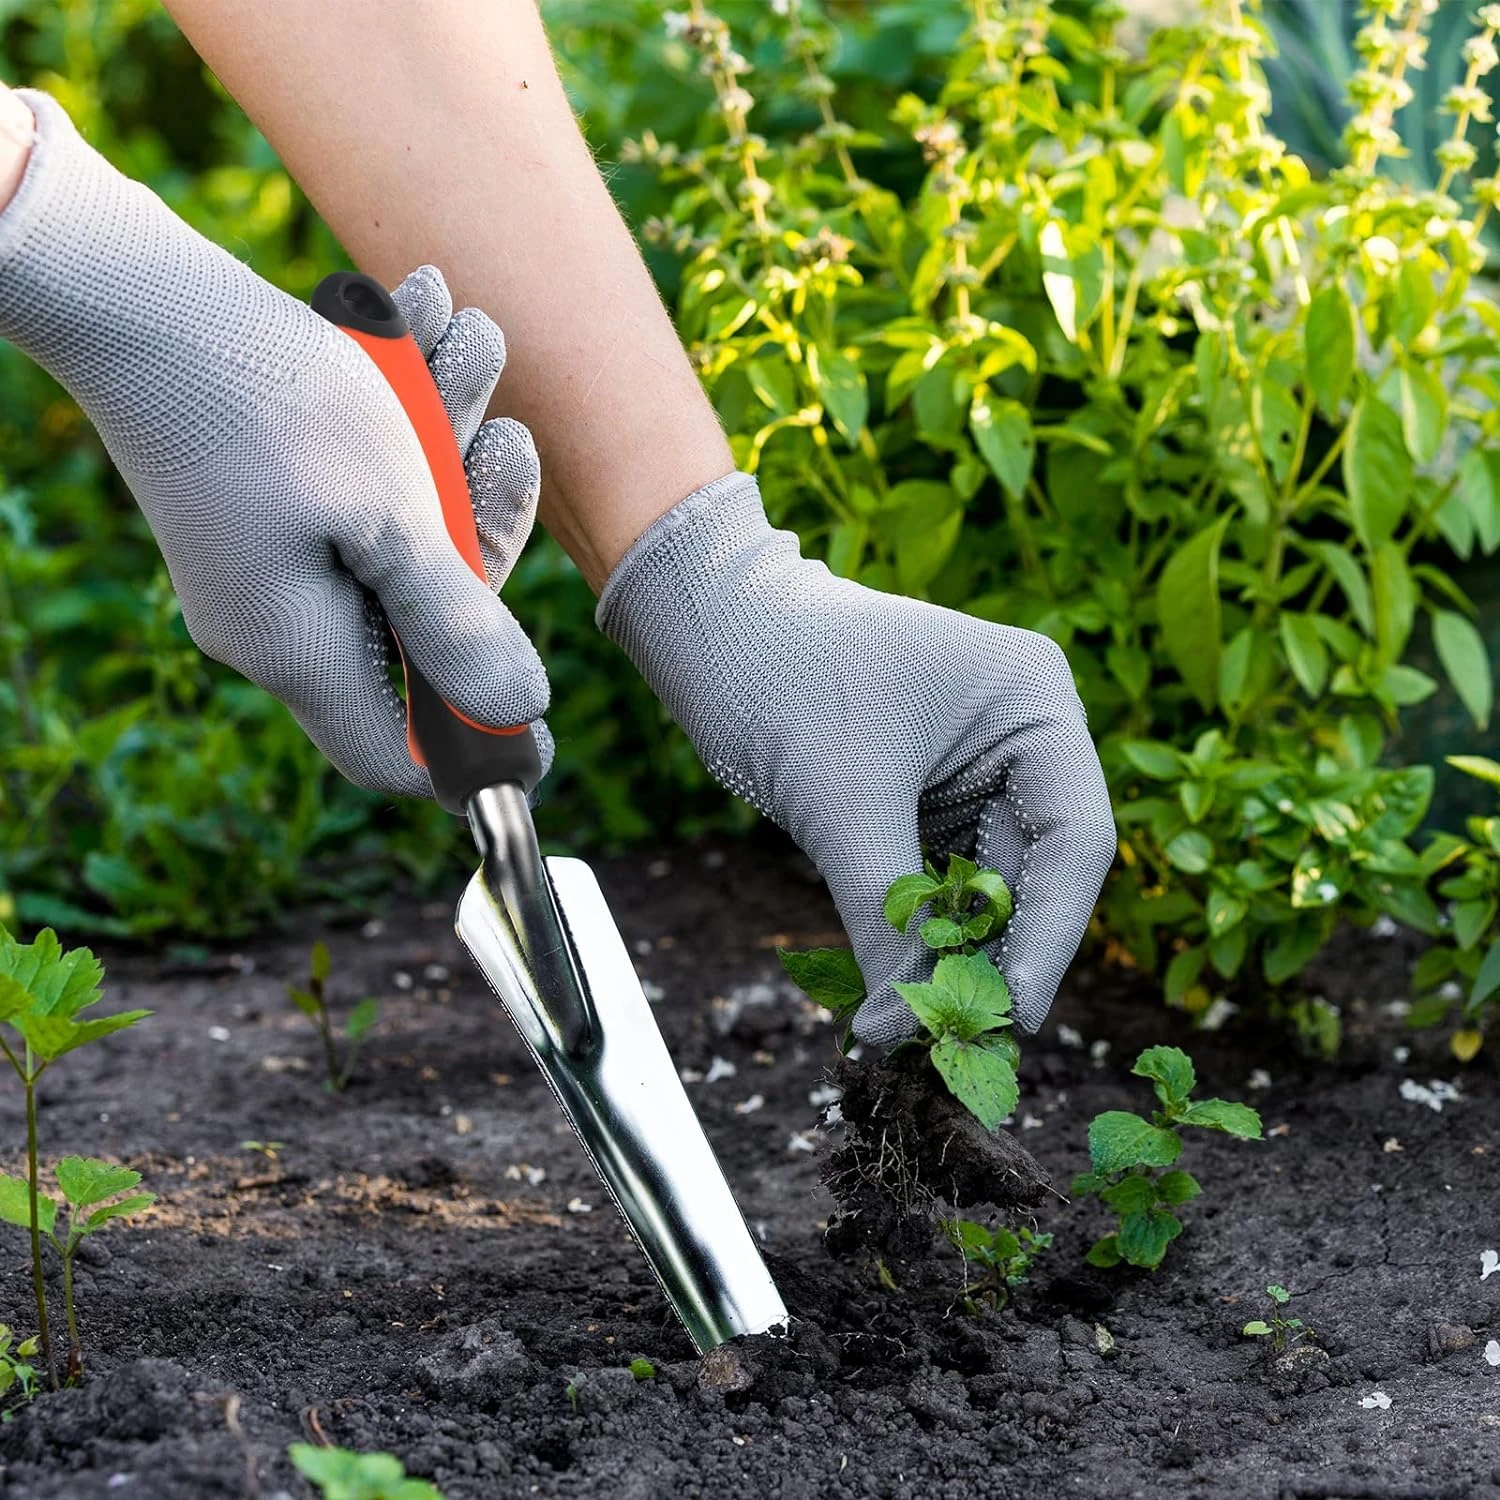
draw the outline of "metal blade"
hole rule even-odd
[[[542,864],[578,970],[585,982],[592,1023],[582,1040],[557,1024],[557,1009],[542,992],[511,919],[481,869],[468,884],[458,908],[456,930],[529,1046],[560,1104],[700,1354],[739,1334],[763,1332],[787,1321],[786,1310],[684,1090],[593,872],[576,859],[548,858]]]

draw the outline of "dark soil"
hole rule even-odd
[[[1085,1123],[1099,1109],[1148,1105],[1147,1085],[1127,1075],[1137,1049],[1162,1040],[1189,1046],[1207,1091],[1254,1099],[1271,1131],[1263,1144],[1204,1135],[1183,1156],[1206,1187],[1158,1274],[1095,1272],[1082,1257],[1106,1223],[1100,1209],[1047,1196],[1035,1214],[1057,1242],[1006,1312],[971,1317],[958,1302],[964,1269],[955,1253],[935,1281],[893,1289],[866,1258],[831,1259],[822,1237],[831,1202],[818,1180],[838,1139],[816,1127],[836,1054],[828,1025],[780,978],[774,945],[827,943],[836,924],[821,888],[781,852],[731,847],[608,866],[601,872],[705,1124],[795,1316],[792,1332],[696,1360],[509,1025],[459,951],[445,909],[397,910],[378,932],[329,930],[336,1005],[377,993],[385,1011],[346,1097],[321,1092],[317,1037],[283,999],[317,930],[190,967],[125,955],[111,962],[112,1001],[158,1012],[138,1029],[60,1063],[44,1082],[42,1124],[47,1154],[109,1153],[141,1169],[162,1200],[148,1218],[105,1235],[78,1279],[90,1371],[84,1387],[41,1399],[0,1432],[1,1496],[181,1499],[309,1494],[284,1457],[287,1443],[308,1437],[396,1453],[455,1500],[500,1496],[999,1496],[1500,1497],[1500,1374],[1484,1350],[1500,1333],[1500,1275],[1481,1281],[1481,1250],[1500,1248],[1495,1064],[1483,1053],[1440,1112],[1400,1094],[1403,1079],[1459,1078],[1438,1037],[1409,1037],[1387,1006],[1404,998],[1408,953],[1396,939],[1350,941],[1320,972],[1326,994],[1343,1005],[1349,1045],[1338,1069],[1299,1062],[1279,1032],[1255,1021],[1196,1036],[1125,971],[1080,969],[1043,1036],[1026,1046],[1017,1135],[1059,1186],[1086,1164]],[[1320,1337],[1284,1359],[1238,1333],[1274,1280]],[[21,1235],[8,1232],[0,1318],[30,1328]],[[10,1141],[21,1136],[17,1100],[5,1096]],[[274,1162],[241,1142],[284,1141]],[[626,1365],[648,1357],[656,1378],[636,1381]]]

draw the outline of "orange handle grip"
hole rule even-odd
[[[357,342],[381,372],[409,418],[433,478],[448,535],[468,566],[482,580],[485,574],[463,462],[449,418],[426,361],[389,294],[376,280],[356,273],[339,272],[325,278],[314,293],[311,307]],[[458,814],[472,795],[483,787],[515,781],[531,792],[541,775],[540,756],[528,725],[497,728],[477,724],[442,699],[401,650],[408,704],[408,746],[414,760],[428,769],[439,803]]]

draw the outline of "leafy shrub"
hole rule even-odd
[[[1106,1268],[1124,1263],[1152,1270],[1159,1266],[1171,1241],[1181,1233],[1182,1223],[1172,1210],[1198,1196],[1202,1187],[1193,1175],[1174,1166],[1182,1150],[1181,1129],[1188,1126],[1224,1132],[1241,1138],[1260,1139],[1261,1119],[1250,1106],[1221,1099],[1194,1100],[1190,1097],[1196,1085],[1196,1072],[1188,1056],[1176,1047],[1156,1046],[1141,1052],[1131,1073],[1151,1079],[1160,1105],[1150,1121],[1130,1111],[1107,1111],[1093,1118],[1088,1133],[1092,1170],[1073,1179],[1074,1195],[1094,1195],[1119,1218],[1118,1230],[1101,1238],[1088,1253],[1089,1263]]]
[[[1216,983],[1275,988],[1291,983],[1343,920],[1366,925],[1382,914],[1434,935],[1443,921],[1431,885],[1457,853],[1452,840],[1416,841],[1433,791],[1433,769],[1382,763],[1401,715],[1440,687],[1408,657],[1424,631],[1477,728],[1490,724],[1494,671],[1452,564],[1500,546],[1500,318],[1475,282],[1496,182],[1469,174],[1478,82],[1493,66],[1500,9],[1483,10],[1432,191],[1405,187],[1380,175],[1405,72],[1422,57],[1421,0],[1382,0],[1359,42],[1365,59],[1347,166],[1317,181],[1266,127],[1262,26],[1235,0],[1210,2],[1192,24],[1158,30],[1138,58],[1116,45],[1117,6],[980,2],[936,96],[903,95],[883,131],[845,127],[824,61],[837,39],[808,3],[790,7],[780,54],[751,68],[722,22],[695,5],[680,28],[717,84],[721,140],[689,150],[646,139],[635,153],[679,189],[652,236],[685,257],[677,315],[743,465],[758,471],[770,510],[840,574],[1051,634],[1068,650],[1115,796],[1122,860],[1102,905],[1103,922],[1132,962],[1163,973],[1169,999],[1202,1008]],[[821,111],[800,141],[770,141],[756,132],[757,104],[800,85]]]
[[[947,1089],[990,1131],[1012,1113],[1018,1098],[1019,1048],[1007,1030],[1012,1026],[1010,993],[1003,975],[979,945],[997,936],[1012,912],[1012,895],[998,872],[979,869],[972,861],[954,854],[941,874],[930,862],[924,872],[899,877],[890,887],[884,902],[885,917],[897,931],[906,932],[922,910],[930,911],[918,930],[922,941],[937,956],[931,981],[893,985],[916,1015],[920,1030],[909,1046],[924,1047]],[[832,948],[801,952],[777,951],[787,974],[814,1000],[832,1011],[836,1024],[847,1026],[866,997],[864,980],[851,950]]]

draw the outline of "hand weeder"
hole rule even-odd
[[[761,1332],[786,1321],[786,1311],[688,1100],[594,875],[581,860],[541,857],[527,799],[542,774],[538,750],[528,725],[496,730],[477,726],[444,702],[409,661],[405,661],[410,752],[428,769],[437,800],[447,811],[466,817],[483,861],[457,907],[456,930],[533,1053],[549,1085],[700,1353],[739,1334]],[[398,309],[382,286],[362,274],[336,273],[319,284],[311,306],[362,346],[403,404],[430,465],[450,539],[477,574],[485,576],[461,456],[437,389]]]

